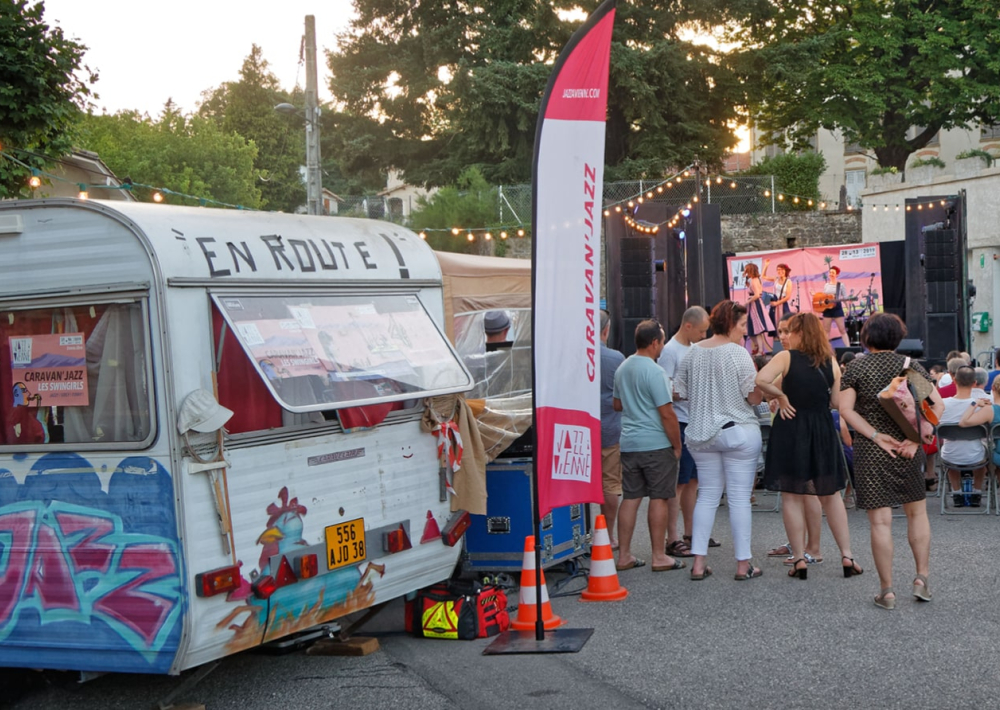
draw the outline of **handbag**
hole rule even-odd
[[[918,373],[911,371],[909,366],[912,359],[906,356],[900,376],[892,378],[888,385],[879,392],[878,399],[880,404],[898,426],[906,438],[915,443],[930,444],[934,442],[934,425],[927,415],[927,411],[933,416],[926,398],[920,398],[915,386],[911,383],[910,374],[920,377]]]

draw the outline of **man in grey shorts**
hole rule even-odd
[[[686,564],[667,555],[665,549],[667,501],[675,496],[681,445],[678,420],[673,410],[671,388],[663,369],[656,363],[666,342],[662,327],[656,320],[644,320],[637,326],[635,334],[636,353],[625,360],[614,373],[613,408],[622,412],[622,429],[620,441],[623,498],[619,511],[618,531],[619,535],[618,571],[644,566],[646,562],[633,556],[630,548],[638,511],[642,498],[649,496],[648,522],[652,551],[652,570],[656,572],[684,568]]]

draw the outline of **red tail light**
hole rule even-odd
[[[299,558],[299,577],[302,579],[307,579],[317,576],[318,572],[318,556],[315,554],[307,554]]]
[[[442,534],[442,540],[446,546],[454,546],[462,536],[471,524],[471,517],[467,511],[462,510],[454,512],[447,522]]]
[[[392,553],[397,553],[406,550],[411,549],[412,545],[406,532],[401,524],[397,529],[383,534],[383,548],[385,552]]]
[[[282,587],[297,582],[298,580],[293,571],[286,557],[283,556],[279,565],[275,576],[275,580],[278,587]]]
[[[195,582],[196,594],[200,597],[211,597],[216,595],[230,592],[237,589],[241,584],[240,567],[236,565],[222,568],[196,575]]]
[[[259,577],[253,584],[252,588],[256,596],[261,599],[267,599],[279,588],[275,578],[269,575]]]

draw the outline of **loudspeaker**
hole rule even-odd
[[[923,357],[924,351],[924,345],[922,340],[918,339],[902,339],[896,350],[897,353],[916,358]]]
[[[928,334],[926,352],[927,358],[944,358],[950,350],[957,349],[960,342],[960,335],[959,331],[961,314],[957,312],[949,313],[928,313],[926,317]]]

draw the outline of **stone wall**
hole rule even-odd
[[[811,211],[768,214],[722,216],[722,252],[744,252],[858,243],[862,241],[860,211],[848,212],[829,212]]]

